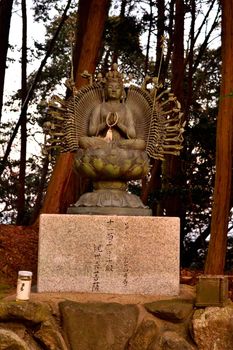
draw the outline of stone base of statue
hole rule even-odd
[[[74,206],[68,208],[67,213],[70,214],[84,214],[115,215],[138,216],[151,216],[153,211],[143,204],[140,198],[136,195],[126,192],[127,184],[122,181],[100,181],[94,183],[94,191],[83,194]]]
[[[127,294],[160,295],[179,295],[179,219],[167,217],[96,215],[72,215],[42,214],[40,218],[38,270],[38,292],[73,292]]]
[[[115,207],[107,206],[109,207],[87,206],[72,206],[68,208],[67,213],[70,214],[77,214],[82,215],[80,214],[87,215],[109,215],[128,216],[152,216],[152,210],[148,208],[125,208]]]
[[[152,212],[148,207],[144,205],[138,196],[127,191],[128,187],[128,181],[141,179],[147,175],[150,166],[148,156],[143,150],[137,149],[128,149],[123,147],[129,146],[140,147],[144,146],[144,141],[140,140],[124,140],[108,142],[104,139],[96,137],[82,137],[82,143],[91,147],[87,149],[79,149],[76,154],[74,167],[79,174],[92,179],[93,185],[93,192],[89,192],[82,195],[74,206],[70,207],[67,212],[70,214],[88,214],[111,215],[142,216],[151,216]],[[104,148],[99,148],[101,146]]]

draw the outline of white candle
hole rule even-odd
[[[31,288],[32,274],[32,272],[30,271],[19,271],[18,274],[17,287],[16,300],[29,300]]]

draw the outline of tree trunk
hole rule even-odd
[[[87,83],[85,79],[81,77],[81,73],[86,69],[90,73],[94,73],[97,63],[105,22],[110,4],[110,0],[79,0],[78,19],[78,28],[76,40],[76,46],[74,56],[74,76],[76,87],[79,88]],[[58,158],[50,181],[48,187],[42,213],[64,213],[69,205],[75,201],[79,195],[81,188],[75,189],[77,183],[80,184],[80,179],[75,179],[75,176],[73,172],[73,153],[68,153],[64,154],[61,154]]]
[[[37,189],[37,195],[34,203],[32,215],[31,214],[29,225],[33,225],[38,217],[41,209],[41,205],[43,201],[44,191],[46,182],[46,178],[48,173],[49,161],[49,156],[47,155],[43,160],[43,166],[41,170],[40,179]]]
[[[172,89],[178,100],[182,103],[184,99],[184,88],[183,84],[184,80],[184,4],[183,0],[176,0],[175,24],[173,40],[174,40],[174,44],[172,62]]]
[[[155,76],[159,76],[159,80],[163,82],[164,78],[164,71],[161,72],[162,64],[164,60],[162,56],[163,55],[162,44],[161,40],[164,34],[165,27],[165,16],[164,12],[165,10],[165,6],[164,1],[158,0],[156,4],[157,6],[158,15],[157,28],[158,26],[157,33],[156,58],[156,60],[154,72]],[[142,182],[141,199],[144,204],[148,204],[148,200],[150,193],[154,190],[158,190],[161,186],[160,175],[161,177],[161,161],[156,160],[152,163],[152,167],[150,173],[150,180],[146,182],[146,179],[143,179]],[[152,7],[154,2],[150,1],[150,21],[147,45],[147,50],[145,68],[145,74],[146,76],[148,65],[149,54],[150,40],[150,36],[152,31],[153,11]],[[158,213],[157,204],[155,204],[153,209],[153,213]]]
[[[121,0],[121,5],[120,16],[121,18],[125,17],[126,6],[127,4],[127,0]]]
[[[27,109],[25,109],[22,114],[21,127],[21,137],[20,142],[21,140],[20,159],[20,167],[18,188],[17,209],[18,213],[17,214],[16,225],[26,224],[23,222],[25,213],[25,187],[26,165],[26,160],[27,138]],[[26,1],[22,0],[21,4],[22,8],[22,46],[21,69],[21,101],[23,105],[27,95],[27,16]]]
[[[184,5],[183,0],[176,0],[175,26],[174,33],[174,46],[172,62],[172,89],[174,93],[183,106],[184,100],[184,89],[183,85],[184,77]],[[179,193],[181,187],[183,183],[183,176],[181,168],[181,161],[178,157],[171,155],[165,157],[164,176],[164,187],[170,194],[163,202],[163,206],[168,216],[177,216],[182,218],[184,215],[184,206]]]
[[[190,3],[191,9],[191,16],[190,35],[190,44],[188,66],[188,71],[187,86],[187,90],[185,102],[185,115],[187,115],[191,104],[192,104],[193,92],[192,94],[193,88],[193,62],[194,56],[195,30],[196,9],[196,5],[195,0],[191,0],[191,5]]]
[[[2,110],[3,98],[4,88],[5,72],[6,66],[6,62],[8,47],[8,42],[10,26],[11,17],[13,0],[1,0],[0,3],[0,27],[1,39],[0,60],[0,119],[1,121]]]
[[[217,122],[216,153],[216,171],[214,191],[211,226],[211,234],[205,269],[205,274],[222,274],[224,271],[227,241],[227,235],[229,216],[229,210],[231,187],[232,161],[232,148],[233,116],[233,56],[233,0],[222,0],[222,80],[220,93],[219,110]]]
[[[153,25],[153,4],[152,0],[150,0],[149,3],[150,8],[149,19],[149,23],[148,34],[146,48],[145,66],[144,71],[144,76],[146,76],[148,72],[149,61],[150,45],[151,38]],[[157,58],[158,60],[158,57]]]
[[[150,173],[150,180],[146,183],[144,183],[145,179],[142,180],[142,189],[140,199],[141,197],[142,202],[146,205],[148,204],[148,198],[150,194],[153,190],[159,190],[161,186],[160,176],[161,174],[161,161],[159,160],[154,160]]]
[[[165,74],[163,67],[164,60],[163,53],[163,49],[164,41],[163,43],[164,38],[165,24],[165,4],[164,0],[158,0],[157,3],[158,12],[157,29],[157,34],[156,55],[156,60],[155,71],[156,75],[160,78],[159,80],[163,82],[164,80],[164,72]],[[152,5],[154,4],[150,0],[151,16],[153,15],[152,10]]]
[[[166,72],[167,74],[171,56],[173,45],[173,41],[174,33],[173,29],[174,21],[174,14],[175,0],[171,0],[170,2],[169,9],[168,28],[168,35],[167,52],[164,59],[163,70],[164,77]],[[164,78],[160,81],[164,82]]]

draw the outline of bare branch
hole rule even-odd
[[[16,125],[13,131],[10,139],[7,146],[0,168],[0,176],[1,176],[5,168],[8,157],[11,151],[11,147],[14,140],[16,136],[22,121],[23,116],[28,107],[28,105],[31,99],[36,86],[40,78],[43,69],[46,64],[47,60],[51,54],[58,36],[65,22],[68,17],[67,12],[70,6],[72,0],[68,0],[66,7],[61,18],[60,22],[54,35],[50,42],[48,49],[42,61],[34,79],[28,91],[27,95],[21,108],[21,111],[20,116]]]

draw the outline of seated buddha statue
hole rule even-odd
[[[131,110],[124,101],[124,97],[125,93],[123,85],[122,76],[117,70],[117,65],[113,64],[113,71],[108,72],[106,76],[106,81],[105,85],[103,102],[95,106],[90,116],[88,128],[88,136],[82,136],[79,141],[79,146],[84,149],[91,148],[97,148],[108,147],[108,144],[121,148],[144,150],[145,148],[145,141],[141,139],[137,139],[133,115]]]
[[[81,196],[75,206],[82,208],[76,213],[86,213],[85,207],[97,208],[98,207],[111,208],[110,213],[113,214],[112,207],[133,209],[130,215],[135,215],[135,208],[146,209],[139,197],[127,191],[129,181],[142,179],[149,173],[150,165],[150,158],[163,160],[165,154],[178,154],[181,148],[183,128],[179,103],[173,94],[169,90],[159,91],[156,80],[151,94],[146,85],[142,87],[131,85],[128,89],[126,94],[123,84],[123,78],[115,63],[112,68],[103,78],[95,80],[90,79],[90,84],[76,90],[71,84],[72,92],[71,97],[64,101],[57,97],[53,104],[56,121],[52,130],[56,130],[55,139],[62,135],[60,146],[66,151],[75,152],[74,163],[74,168],[80,175],[92,179],[93,191],[85,193]],[[60,114],[57,115],[56,103],[60,104]],[[92,209],[95,214],[97,209]],[[115,211],[120,215],[121,211]],[[87,71],[86,77],[90,76]]]

